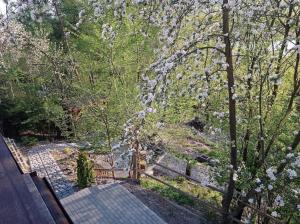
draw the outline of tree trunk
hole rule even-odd
[[[230,161],[232,167],[228,184],[227,192],[224,196],[222,203],[223,213],[223,224],[228,224],[232,222],[232,220],[229,215],[230,209],[231,204],[234,193],[235,187],[235,182],[233,178],[234,173],[237,169],[237,148],[236,143],[237,145],[236,136],[236,104],[235,100],[233,96],[234,92],[234,75],[232,57],[232,52],[230,40],[229,29],[230,31],[229,24],[229,10],[228,0],[223,0],[222,12],[223,22],[223,32],[225,47],[225,54],[227,66],[226,73],[227,71],[228,91],[229,99],[228,103],[229,111],[230,140],[231,140]]]

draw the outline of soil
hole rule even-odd
[[[140,186],[132,181],[128,182],[122,182],[121,184],[129,190],[133,194],[167,223],[170,224],[209,224],[216,223],[216,221],[211,221],[205,217],[205,215],[200,212],[192,208],[186,208],[175,203],[171,201],[148,189],[144,189]]]
[[[188,122],[187,123],[188,126],[192,127],[201,132],[203,132],[205,125],[205,123],[198,118],[200,117],[195,117],[194,119]]]
[[[63,173],[67,179],[71,182],[76,183],[77,178],[77,174],[76,172],[77,168],[77,164],[78,150],[70,148],[67,149],[69,150],[54,150],[50,152],[57,163]]]

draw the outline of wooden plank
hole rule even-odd
[[[21,171],[17,165],[8,148],[2,136],[0,136],[0,201],[0,219],[2,223],[26,224],[39,223],[46,223],[42,216],[39,214],[38,209],[33,200],[32,196],[27,187],[23,179]]]
[[[44,201],[56,223],[57,224],[67,224],[72,223],[71,219],[60,203],[54,192],[52,191],[51,190],[50,184],[47,184],[46,180],[32,174],[32,178]]]

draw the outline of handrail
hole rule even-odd
[[[201,185],[202,186],[209,188],[212,190],[217,191],[220,193],[225,194],[225,191],[222,190],[211,185],[203,185],[200,181],[185,174],[183,174],[179,172],[168,167],[158,163],[154,162],[153,164],[154,164],[168,170],[173,172],[184,177],[197,183]]]
[[[158,163],[154,162],[153,164],[154,164],[168,170],[186,178],[201,185],[202,187],[206,187],[210,189],[218,192],[224,195],[226,192],[213,186],[209,185],[204,185],[199,181],[191,177],[181,173],[168,167]],[[277,223],[283,224],[284,222],[277,219],[267,213],[265,213],[249,204],[238,198],[234,198],[234,200],[236,200],[240,202],[256,212],[257,213],[263,216],[267,217],[271,219]],[[172,186],[158,179],[144,172],[142,173],[152,178],[162,183],[167,185],[168,186]],[[181,192],[183,192],[182,190]],[[184,193],[186,193],[185,191]]]
[[[221,216],[220,215],[224,214],[224,213],[221,209],[214,206],[210,203],[203,201],[198,198],[197,198],[189,193],[183,191],[160,179],[151,175],[146,173],[147,172],[142,171],[142,173],[146,176],[151,178],[169,187],[174,190],[191,198],[194,200],[199,202],[205,206],[206,206],[214,210],[220,214],[217,215]],[[238,223],[243,224],[245,223],[233,217],[231,217],[231,219]]]
[[[3,138],[5,137],[0,134],[0,139],[1,137],[3,141],[7,148],[9,152],[16,164],[18,169],[19,170],[21,174],[25,174],[24,173],[20,165],[12,152],[9,146],[7,145],[12,143],[10,143],[11,139],[7,138]],[[7,142],[8,141],[10,142]]]

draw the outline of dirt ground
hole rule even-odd
[[[77,177],[77,172],[76,174],[77,167],[76,169],[77,165],[78,150],[70,148],[67,148],[67,150],[55,150],[51,151],[51,153],[53,157],[56,161],[58,165],[66,177],[70,182],[76,183]]]
[[[217,223],[214,221],[210,221],[206,219],[204,215],[197,211],[191,210],[191,208],[188,209],[166,199],[154,192],[153,191],[141,188],[140,186],[132,182],[122,182],[121,184],[129,190],[133,194],[138,198],[147,206],[165,221],[169,224],[210,224]]]

